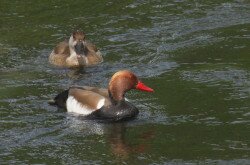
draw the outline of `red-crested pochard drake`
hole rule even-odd
[[[124,120],[136,117],[139,111],[136,107],[125,99],[125,93],[132,89],[136,89],[149,92],[153,92],[153,90],[145,85],[138,79],[136,75],[130,71],[124,70],[123,71],[119,71],[114,74],[111,79],[109,83],[108,89],[94,87],[90,87],[86,86],[80,87],[79,86],[71,87],[67,90],[57,95],[50,103],[51,105],[55,105],[61,108],[65,109],[69,112],[73,112],[79,114],[89,117],[91,119],[105,119],[115,121]]]
[[[100,52],[96,47],[95,45],[89,42],[85,39],[85,33],[81,31],[74,31],[68,41],[65,41],[61,42],[54,48],[49,57],[49,62],[54,65],[59,67],[74,68],[80,68],[82,67],[94,65],[102,62],[103,60],[102,56]]]

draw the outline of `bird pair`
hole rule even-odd
[[[125,95],[126,92],[132,89],[137,89],[143,91],[149,92],[153,92],[153,90],[145,85],[139,80],[135,74],[130,71],[126,70],[122,70],[115,73],[112,77],[110,81],[107,89],[94,87],[84,86],[73,86],[59,94],[55,98],[49,102],[51,105],[55,105],[61,108],[65,109],[69,112],[71,112],[83,115],[87,118],[92,119],[101,119],[113,121],[117,121],[131,119],[137,116],[139,112],[137,108],[132,104],[126,100]],[[49,57],[49,62],[54,65],[60,67],[77,68],[94,65],[99,63],[103,61],[102,55],[95,45],[86,40],[84,32],[79,31],[75,31],[71,36],[69,40],[60,43],[56,46],[52,52]]]

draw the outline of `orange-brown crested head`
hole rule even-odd
[[[125,92],[126,92],[132,89],[136,89],[149,92],[153,92],[153,89],[150,88],[145,85],[140,81],[139,80],[135,74],[130,71],[126,70],[122,70],[115,73],[112,77],[109,83],[109,91],[112,96],[114,100],[120,100],[124,99]]]

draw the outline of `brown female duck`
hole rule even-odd
[[[54,49],[51,53],[49,57],[49,62],[54,65],[59,67],[76,68],[80,68],[82,67],[94,65],[99,63],[103,61],[102,55],[95,45],[89,42],[85,39],[85,33],[84,33],[80,31],[76,31],[75,33],[74,31],[68,41],[60,42]]]

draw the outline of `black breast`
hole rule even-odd
[[[117,104],[109,106],[110,107],[103,107],[100,109],[95,111],[87,117],[93,119],[98,119],[112,121],[122,121],[131,119],[135,118],[138,114],[139,112],[137,108],[133,105],[130,103],[126,101],[119,101]]]

